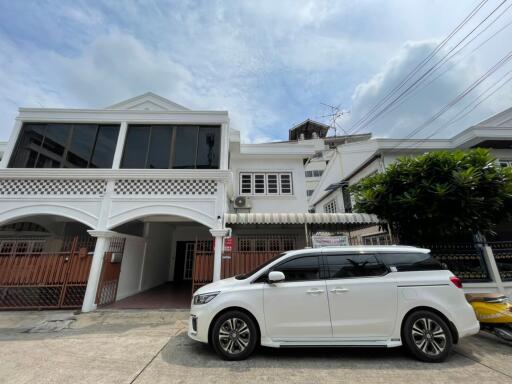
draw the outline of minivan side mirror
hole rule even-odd
[[[268,282],[271,283],[275,283],[286,280],[285,279],[285,276],[283,272],[279,271],[271,271],[268,275]]]

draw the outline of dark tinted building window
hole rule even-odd
[[[128,129],[123,155],[122,168],[153,168],[166,169],[170,168],[183,169],[215,169],[219,168],[220,148],[220,127],[208,126],[184,126],[150,125],[141,126],[132,124]]]
[[[316,280],[320,279],[320,273],[319,260],[318,256],[306,256],[293,259],[275,267],[274,270],[283,272],[285,276],[285,281],[293,281]]]
[[[18,168],[86,168],[92,167],[111,168],[119,130],[119,125],[76,124],[38,123],[36,124],[24,124],[21,130],[17,145],[10,162],[9,167]]]
[[[94,168],[112,168],[113,159],[118,137],[119,127],[115,125],[103,125],[99,127],[94,149],[89,167]]]
[[[85,125],[75,126],[67,155],[68,162],[74,166],[81,168],[87,168],[94,147],[96,134],[97,134],[97,126],[93,125],[83,124]]]
[[[381,276],[387,272],[387,267],[378,261],[374,255],[354,254],[337,254],[335,255],[325,255],[327,266],[327,276],[331,279],[343,278],[362,277]]]
[[[196,168],[210,169],[219,167],[220,150],[220,137],[218,128],[210,127],[200,127],[198,135],[197,154]]]
[[[197,142],[198,127],[190,127],[182,126],[176,128],[176,135],[175,156],[173,166],[173,168],[184,169],[191,169],[196,168]]]
[[[123,152],[122,164],[120,165],[124,168],[145,168],[146,160],[148,149],[150,130],[150,126],[130,126],[128,129]]]
[[[444,269],[441,263],[435,259],[430,254],[416,253],[384,253],[378,255],[378,258],[387,265],[396,267],[399,272],[404,271],[438,270]]]
[[[172,127],[166,126],[152,126],[151,129],[150,141],[148,157],[146,168],[159,169],[168,169],[170,165],[171,144],[172,134]]]

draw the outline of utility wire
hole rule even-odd
[[[417,79],[396,97],[362,125],[350,133],[355,133],[366,127],[373,122],[387,111],[400,100],[405,96],[412,90],[420,84],[420,82],[432,73],[433,71],[446,62],[446,58],[463,42],[472,34],[482,25],[486,22],[488,18],[498,10],[507,0],[503,0],[495,9],[480,22],[453,47],[439,60]],[[497,19],[492,22],[494,23]]]
[[[504,79],[512,73],[512,71],[508,71],[501,77],[493,83],[474,99],[469,103],[445,124],[449,126],[460,120],[472,111],[479,105],[484,101],[494,94],[511,80],[512,76],[506,80],[489,94],[485,95],[490,91]],[[469,107],[471,109],[468,111]]]
[[[504,86],[509,82],[512,80],[512,75],[511,77],[483,99],[475,105],[472,108],[457,119],[453,121],[452,120],[452,124],[460,120],[466,116],[470,113],[475,109],[482,103],[492,96]],[[421,140],[418,140],[415,144],[410,147],[414,148],[418,146],[423,142],[431,138],[444,128],[444,126],[442,126],[436,130],[431,134],[425,138]],[[450,124],[446,125],[449,126]]]
[[[495,64],[485,73],[462,92],[447,104],[443,107],[436,113],[415,129],[405,138],[400,140],[398,144],[392,148],[392,150],[397,148],[405,141],[409,139],[427,127],[444,114],[451,108],[458,103],[479,85],[511,59],[512,59],[512,50],[501,59]],[[420,144],[423,140],[419,140]]]
[[[437,45],[435,49],[431,52],[419,63],[413,69],[409,74],[383,98],[375,105],[362,117],[354,123],[353,129],[361,125],[366,120],[390,98],[397,92],[422,68],[439,52],[456,33],[466,25],[469,21],[485,4],[488,0],[482,0],[458,26],[441,42]]]
[[[451,65],[436,76],[425,83],[425,82],[417,87],[407,94],[400,101],[390,108],[387,112],[392,112],[399,108],[402,104],[408,100],[414,95],[424,90],[441,77],[456,66],[457,64],[461,62],[464,57],[462,57],[455,61]],[[506,9],[481,31],[462,47],[448,57],[446,59],[441,65],[433,70],[431,74],[432,74],[460,53],[466,47],[491,26],[508,10],[512,7],[512,2]],[[512,20],[511,20],[470,51],[467,55],[470,57],[485,44],[512,24]],[[366,128],[375,122],[374,120],[365,125]]]

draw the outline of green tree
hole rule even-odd
[[[355,211],[375,214],[387,220],[392,229],[402,242],[416,242],[458,238],[479,232],[486,234],[492,233],[496,224],[511,218],[512,202],[512,169],[498,166],[488,150],[479,148],[465,151],[444,151],[428,153],[417,157],[401,157],[383,172],[367,177],[350,189],[355,196]]]

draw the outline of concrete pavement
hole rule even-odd
[[[400,349],[277,349],[261,348],[254,357],[242,362],[227,362],[219,360],[209,347],[190,340],[186,337],[187,311],[98,311],[93,313],[74,315],[69,312],[0,312],[0,383],[257,383],[339,383],[343,382],[372,383],[431,383],[462,382],[469,383],[512,382],[512,347],[498,342],[491,337],[480,335],[463,340],[456,349],[456,353],[445,363],[436,365],[421,363],[410,358]]]

